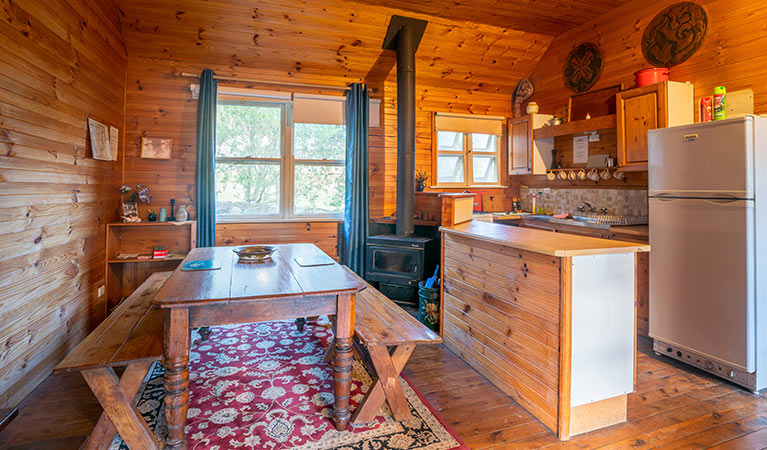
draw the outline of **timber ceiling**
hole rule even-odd
[[[626,3],[630,0],[448,0],[354,0],[367,4],[384,6],[453,20],[464,21],[550,35],[558,35]]]
[[[344,0],[210,0],[206,1],[174,0],[115,0],[120,12],[121,28],[129,57],[140,57],[191,63],[203,63],[215,68],[218,74],[226,75],[256,69],[286,75],[296,80],[323,77],[353,81],[366,80],[373,85],[376,77],[384,79],[393,73],[394,53],[381,48],[390,15],[403,14],[428,20],[429,24],[417,54],[418,83],[474,91],[510,93],[520,77],[530,73],[553,39],[551,35],[424,15],[379,5],[375,6]]]

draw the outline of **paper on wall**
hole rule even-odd
[[[119,134],[119,130],[113,126],[110,126],[109,129],[110,156],[112,161],[117,161],[118,151],[119,140],[118,138]]]
[[[573,138],[573,164],[584,164],[588,162],[588,136],[577,136]]]

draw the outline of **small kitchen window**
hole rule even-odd
[[[437,187],[459,187],[496,186],[500,185],[501,150],[500,145],[503,128],[503,118],[494,116],[478,116],[436,113],[434,124],[436,135],[433,154],[433,171],[436,175],[435,179]]]

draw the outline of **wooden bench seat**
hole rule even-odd
[[[370,422],[375,418],[384,402],[388,403],[396,420],[401,421],[411,418],[410,410],[400,382],[400,374],[414,350],[417,344],[437,344],[442,342],[441,337],[420,322],[372,286],[366,282],[367,287],[357,294],[355,310],[355,350],[374,375],[374,381],[352,417],[351,421],[356,424]],[[326,361],[332,360],[333,350],[332,345],[326,356]],[[363,280],[347,268],[349,272],[364,282]]]
[[[132,402],[136,394],[153,363],[163,357],[163,335],[165,313],[152,305],[152,299],[173,272],[159,272],[153,274],[128,297],[55,368],[54,373],[69,372],[81,372],[83,376],[104,410],[95,428],[82,449],[106,449],[117,431],[130,449],[153,449],[160,448],[153,434]],[[127,367],[119,380],[114,371],[114,367]]]

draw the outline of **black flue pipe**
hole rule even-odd
[[[400,29],[397,35],[397,140],[397,199],[396,234],[405,236],[414,234],[415,196],[415,50],[414,34],[412,29],[407,26]]]

